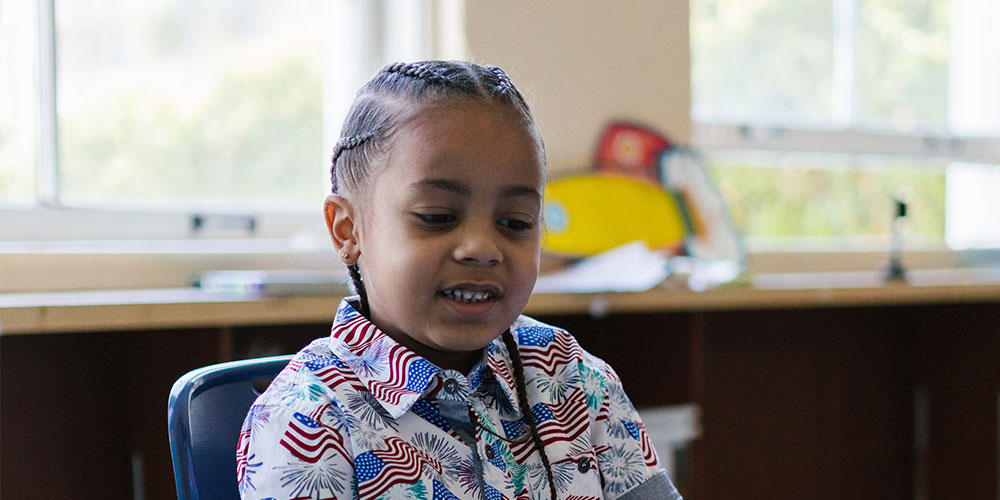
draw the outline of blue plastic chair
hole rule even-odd
[[[236,451],[241,427],[250,406],[258,395],[252,384],[256,380],[275,376],[290,362],[291,354],[223,363],[196,369],[179,378],[172,387],[168,404],[168,430],[176,487],[179,500],[216,500],[239,499],[236,472]]]

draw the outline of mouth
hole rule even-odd
[[[446,289],[440,292],[442,296],[453,301],[465,304],[478,304],[487,302],[498,299],[501,295],[500,290],[492,286],[468,285],[459,285],[454,287]]]

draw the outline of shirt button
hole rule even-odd
[[[589,458],[584,457],[579,459],[578,464],[577,464],[579,472],[584,473],[588,472],[591,467],[591,463]]]
[[[485,450],[485,454],[488,460],[493,460],[495,457],[495,453],[492,446],[490,445],[491,446],[487,446]]]
[[[449,394],[454,394],[458,392],[458,382],[454,379],[447,379],[444,383],[444,390]]]

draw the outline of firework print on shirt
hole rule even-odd
[[[243,499],[486,499],[493,500],[548,499],[550,490],[544,466],[520,412],[513,368],[504,342],[498,338],[485,349],[481,361],[467,374],[439,368],[386,336],[355,309],[349,299],[340,304],[330,337],[318,339],[299,352],[251,408],[244,424],[236,454],[239,489]],[[666,485],[665,498],[680,498],[662,471],[645,429],[614,371],[603,361],[585,352],[568,333],[521,315],[510,328],[523,361],[527,398],[551,467],[553,480],[560,499],[630,498],[629,491],[647,490],[654,483]],[[474,444],[467,433],[453,427],[454,410],[442,415],[440,408],[465,402],[470,419],[464,423],[474,429]]]

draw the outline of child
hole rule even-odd
[[[501,69],[467,63],[431,61],[387,66],[358,92],[332,157],[333,194],[325,201],[326,222],[339,257],[349,268],[358,295],[341,302],[330,337],[317,340],[299,352],[251,408],[244,425],[237,453],[239,489],[244,499],[337,498],[476,499],[671,499],[680,497],[662,469],[637,414],[609,365],[585,352],[567,332],[521,316],[538,275],[545,158],[541,135],[523,98]]]

